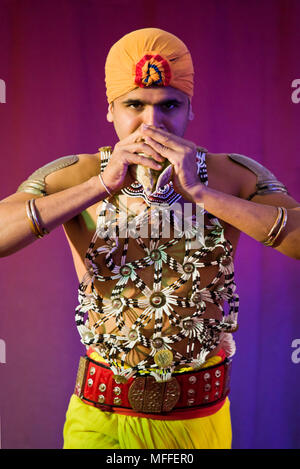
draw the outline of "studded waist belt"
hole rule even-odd
[[[116,382],[112,371],[106,364],[95,361],[86,355],[80,358],[79,366],[74,393],[86,403],[105,411],[134,416],[170,420],[202,417],[213,414],[222,407],[229,392],[231,361],[226,358],[221,362],[215,365],[195,371],[173,374],[171,380],[164,382],[156,382],[155,378],[149,375],[133,377],[126,382]]]

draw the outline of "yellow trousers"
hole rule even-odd
[[[67,413],[64,429],[64,449],[230,449],[232,436],[231,430],[230,405],[228,397],[219,411],[212,415],[199,418],[179,420],[155,420],[147,418],[129,416],[108,412],[104,412],[83,402],[76,395],[72,395]]]

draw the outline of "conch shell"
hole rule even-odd
[[[169,161],[165,160],[162,164],[162,169],[158,171],[141,165],[130,165],[130,171],[133,177],[142,185],[147,196],[150,196],[156,192],[161,188],[171,181],[173,168]],[[149,157],[143,153],[139,153],[140,155]]]
[[[165,159],[161,164],[163,169],[159,170],[154,170],[148,167],[144,166],[135,164],[130,166],[130,172],[137,182],[141,184],[147,196],[150,196],[156,192],[170,182],[172,178],[172,174],[173,168],[169,160]],[[144,153],[139,153],[137,154],[153,159]]]

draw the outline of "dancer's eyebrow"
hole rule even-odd
[[[180,103],[182,102],[177,99],[165,99],[161,101],[155,102],[157,103],[152,103],[148,101],[144,100],[136,99],[128,99],[124,101],[123,104],[128,105],[133,105],[131,104],[139,105],[143,105],[147,104],[158,105],[172,104],[177,105],[182,104]]]

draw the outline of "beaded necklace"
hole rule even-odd
[[[130,226],[127,214],[104,199],[98,217],[96,230],[85,256],[86,273],[79,285],[78,294],[79,304],[76,309],[76,323],[82,342],[87,348],[91,346],[108,362],[117,380],[121,382],[136,374],[150,373],[158,381],[168,381],[173,372],[184,365],[197,369],[201,367],[207,356],[220,342],[221,333],[237,330],[237,321],[239,301],[235,284],[231,242],[224,237],[224,229],[217,218],[203,210],[206,222],[201,237],[199,222],[193,215],[188,226],[183,228],[176,216],[169,210],[181,196],[175,193],[171,182],[150,197],[145,194],[141,185],[136,183],[121,191],[128,197],[142,197],[147,205],[145,211],[133,218],[134,225]],[[127,362],[128,355],[138,344],[149,349],[149,354],[135,366],[129,366]],[[207,150],[198,147],[197,158],[197,172],[202,183],[208,184],[205,156]],[[116,282],[109,299],[103,298],[95,289],[95,282],[106,282],[112,280]],[[131,262],[126,261],[129,242],[135,242],[144,250],[144,256]],[[201,269],[214,265],[218,270],[213,279],[204,288],[201,282]],[[184,239],[184,249],[182,263],[169,255],[167,249],[175,245]],[[165,222],[161,220],[161,213],[165,214],[168,222],[176,236],[165,242],[161,242]],[[208,303],[214,304],[221,313],[222,319],[203,318]],[[138,308],[143,311],[132,323],[130,328],[125,322],[125,315],[129,308]],[[163,287],[162,278],[164,264],[176,274],[177,278]],[[117,333],[98,333],[97,329],[111,319],[115,321]],[[111,147],[101,147],[100,151],[101,159],[101,172],[105,169],[111,154]],[[151,286],[147,285],[139,275],[141,269],[153,269],[153,282]],[[140,293],[139,298],[126,297],[122,294],[130,282]],[[152,229],[147,247],[138,230],[149,226],[150,216]],[[162,328],[166,318],[177,329],[175,334],[163,334]],[[189,281],[192,286],[188,296],[179,296],[176,291]],[[186,339],[187,346],[184,354],[172,349],[172,345]],[[114,255],[120,247],[120,235],[122,231],[124,240],[120,262],[114,262]],[[152,336],[148,338],[144,332],[146,327],[154,318],[154,327]],[[175,310],[179,308],[192,308],[193,312],[184,318]],[[103,265],[110,271],[110,275],[101,275]],[[91,325],[88,316],[91,311],[96,318]],[[195,348],[197,342],[201,345],[200,352],[196,353]],[[100,238],[105,242],[99,247],[95,247]],[[228,305],[228,312],[223,309],[224,300]],[[192,249],[194,241],[198,242],[196,249]],[[223,275],[224,283],[217,285]]]

